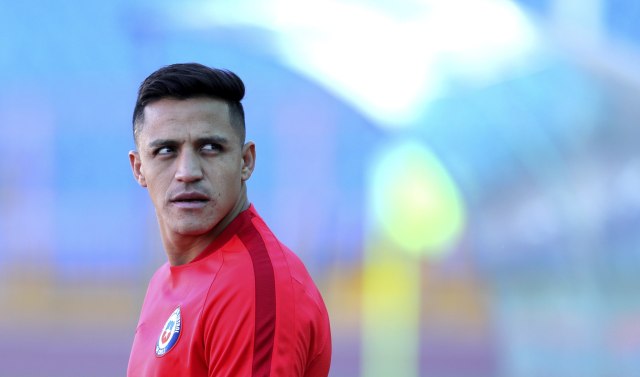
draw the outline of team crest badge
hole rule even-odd
[[[181,330],[181,314],[180,307],[177,307],[167,320],[161,332],[157,342],[155,352],[157,357],[163,356],[173,348],[177,342],[179,338]]]

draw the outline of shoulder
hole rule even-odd
[[[286,246],[281,244],[281,251],[283,259],[286,263],[286,268],[287,272],[290,277],[291,284],[296,292],[296,300],[300,303],[308,302],[321,311],[324,311],[324,303],[321,295],[316,283],[307,268],[305,264],[300,257]]]
[[[277,238],[261,217],[255,216],[252,220],[252,230],[247,231],[253,247],[258,249],[263,247],[265,256],[268,260],[269,268],[273,270],[276,285],[281,289],[281,285],[288,285],[292,288],[295,295],[295,304],[309,303],[320,311],[324,311],[324,304],[320,293],[313,279],[301,258],[294,252]],[[256,258],[261,259],[260,250],[254,250],[252,252],[257,253]]]
[[[216,272],[211,281],[205,301],[205,305],[216,307],[222,309],[234,301],[242,303],[241,307],[247,309],[248,300],[254,296],[255,283],[253,276],[253,267],[251,259],[245,247],[238,237],[233,237],[222,247],[202,262],[206,263],[211,259],[216,259]],[[235,302],[232,306],[237,306]]]

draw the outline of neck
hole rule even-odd
[[[249,208],[249,203],[244,185],[239,199],[231,210],[208,232],[204,234],[191,236],[174,233],[167,234],[162,231],[162,242],[167,254],[168,260],[171,266],[176,266],[186,264],[190,262],[198,256],[210,243],[214,241],[223,230],[243,211]]]

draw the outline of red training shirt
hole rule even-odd
[[[132,347],[127,373],[128,377],[170,376],[251,377],[284,376],[324,377],[328,375],[331,356],[331,339],[328,313],[320,294],[300,259],[277,239],[252,206],[240,213],[198,257],[188,264],[173,267],[166,263],[152,276],[142,308]]]

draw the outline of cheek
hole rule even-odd
[[[229,170],[217,176],[213,183],[214,183],[214,187],[217,186],[218,188],[218,195],[220,196],[235,197],[240,191],[242,182],[241,178],[241,174],[239,170],[233,170],[229,169]],[[216,181],[218,183],[216,186]]]
[[[147,182],[147,188],[154,202],[158,203],[164,200],[165,195],[167,194],[167,190],[169,185],[171,181],[171,177],[165,172],[164,174],[151,174],[147,177],[145,177]]]

